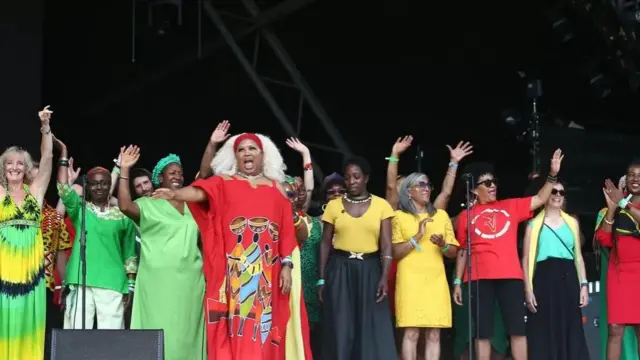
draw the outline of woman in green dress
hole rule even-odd
[[[203,306],[205,285],[202,269],[203,261],[198,246],[198,228],[186,204],[178,201],[142,197],[133,202],[131,198],[129,183],[129,171],[139,158],[139,148],[130,145],[121,155],[121,171],[118,189],[119,206],[122,212],[140,225],[141,249],[141,257],[138,269],[131,324],[131,329],[160,329],[164,330],[166,360],[206,360],[206,344]],[[155,186],[174,189],[182,187],[184,181],[181,163],[178,156],[171,154],[159,161],[153,171],[152,178]]]

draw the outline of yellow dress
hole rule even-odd
[[[443,260],[443,255],[439,248],[430,241],[430,237],[434,234],[442,234],[448,244],[458,246],[451,221],[447,213],[442,210],[437,210],[431,222],[427,223],[426,232],[422,239],[415,239],[423,250],[414,249],[398,261],[396,279],[395,299],[396,321],[398,327],[413,327],[450,328],[452,324],[452,314],[450,292]],[[417,217],[409,213],[397,210],[392,221],[393,231],[393,244],[405,243],[418,232],[419,221],[429,216],[421,213]]]

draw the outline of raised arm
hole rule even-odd
[[[43,110],[39,112],[39,116],[41,124],[41,128],[40,130],[42,134],[41,143],[41,154],[39,170],[31,186],[31,191],[35,196],[39,204],[42,205],[52,174],[53,150],[53,137],[50,126],[50,120],[52,112],[49,110],[49,106],[46,106]]]
[[[228,120],[224,120],[217,125],[216,128],[212,134],[209,142],[208,143],[202,158],[200,166],[196,179],[205,179],[210,176],[213,175],[213,171],[211,167],[211,164],[217,150],[217,146],[227,140],[230,135],[228,131],[230,127],[230,124]]]
[[[120,174],[121,159],[121,155],[125,148],[125,146],[121,147],[119,156],[114,160],[114,166],[112,170],[110,175],[111,179],[111,186],[109,192],[110,195],[112,195],[109,200],[111,206],[112,205],[117,206],[118,202],[117,198],[113,196],[115,190],[117,185]]]
[[[306,193],[306,200],[302,210],[305,212],[308,210],[314,188],[314,176],[311,156],[308,147],[301,143],[299,139],[295,138],[290,138],[286,140],[286,144],[292,149],[299,153],[302,157],[303,168],[304,176],[303,176]]]
[[[393,145],[391,155],[387,158],[388,162],[386,182],[386,193],[385,198],[394,210],[396,210],[398,205],[399,197],[397,185],[398,175],[398,164],[400,156],[404,152],[410,147],[414,137],[410,136],[399,137]]]
[[[130,192],[129,180],[130,182],[129,174],[131,167],[136,164],[140,156],[139,148],[136,146],[131,146],[121,150],[120,159],[120,181],[118,181],[118,206],[123,213],[138,224],[140,220],[140,210],[137,204],[132,199]]]
[[[473,153],[473,146],[468,142],[460,141],[455,148],[451,148],[451,146],[447,145],[450,153],[450,161],[443,182],[441,190],[434,202],[434,207],[437,209],[441,209],[446,211],[455,183],[459,162],[465,157]]]
[[[68,161],[67,174],[67,180],[69,185],[72,186],[75,182],[79,176],[81,168],[74,168],[74,161],[73,157],[69,157]],[[66,210],[61,198],[59,198],[57,203],[56,208],[57,213],[64,217]]]
[[[535,196],[534,195],[531,201],[530,210],[533,211],[537,209],[546,204],[551,194],[553,187],[557,180],[557,174],[559,173],[562,161],[564,156],[561,150],[557,149],[554,153],[551,162],[550,172],[544,185]]]

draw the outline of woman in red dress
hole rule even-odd
[[[292,206],[282,188],[285,166],[278,150],[268,138],[262,135],[246,133],[229,139],[216,155],[211,164],[215,176],[195,181],[191,186],[176,190],[157,189],[153,197],[186,201],[201,231],[206,282],[205,310],[208,344],[208,359],[213,360],[258,360],[311,359],[308,337],[308,325],[302,295],[294,297],[300,301],[290,304],[290,291],[301,292],[300,281],[292,281],[292,272],[296,274],[293,266],[299,266],[299,252],[295,235]]]
[[[603,190],[607,204],[607,212],[595,235],[598,242],[604,247],[611,248],[609,266],[607,274],[607,304],[609,335],[607,342],[607,360],[620,360],[622,338],[626,326],[634,326],[637,335],[640,335],[640,307],[637,302],[640,295],[640,232],[640,161],[634,161],[628,167],[626,177],[626,185],[627,193],[616,187],[611,180],[607,179]]]

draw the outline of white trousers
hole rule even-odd
[[[124,329],[124,311],[123,294],[112,290],[93,287],[86,287],[86,329],[93,329],[94,319],[97,315],[97,329]],[[78,286],[70,286],[70,292],[65,300],[64,329],[82,329],[82,288]]]

